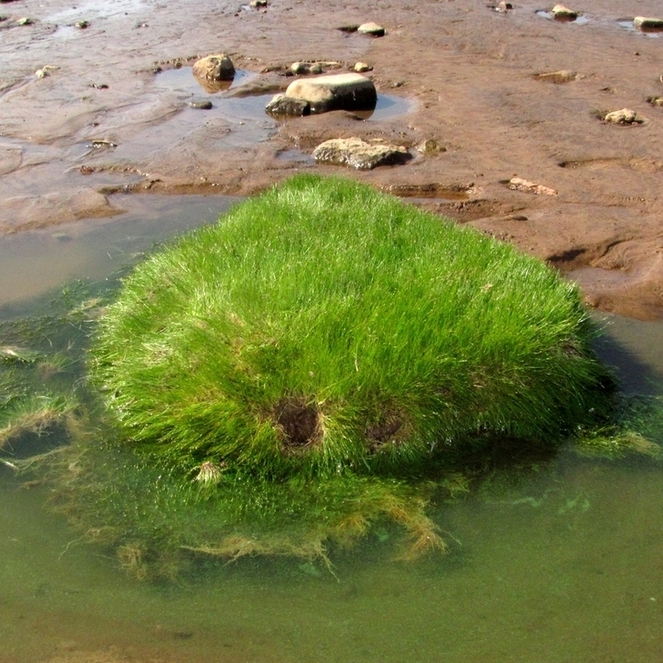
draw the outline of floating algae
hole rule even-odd
[[[175,575],[196,557],[232,559],[251,554],[286,555],[327,562],[330,546],[346,546],[391,524],[405,530],[401,557],[408,558],[447,547],[427,509],[434,500],[467,491],[467,470],[506,450],[550,448],[576,434],[608,426],[614,407],[613,379],[591,352],[593,329],[575,286],[563,281],[548,266],[466,228],[460,228],[349,180],[299,176],[231,210],[217,225],[200,229],[143,262],[125,281],[118,296],[99,319],[89,365],[94,393],[70,444],[50,465],[56,504],[88,539],[116,547],[121,564],[136,576]]]

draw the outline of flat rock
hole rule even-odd
[[[663,30],[663,19],[659,18],[654,18],[648,17],[638,16],[633,19],[633,25],[638,28],[646,30],[648,29],[653,30]]]
[[[386,32],[385,28],[373,22],[369,22],[360,25],[357,29],[357,32],[377,37],[384,36]]]
[[[355,137],[344,139],[332,139],[324,142],[314,149],[312,156],[317,162],[335,165],[346,165],[359,170],[369,170],[382,165],[393,165],[406,162],[411,156],[405,147],[376,141],[369,143]]]
[[[557,71],[541,73],[534,75],[535,80],[557,84],[564,84],[579,79],[577,72],[569,70],[559,70]]]
[[[299,80],[295,81],[289,85],[285,93],[286,97],[306,100],[310,105],[311,112],[316,113],[325,112],[333,110],[358,110],[374,108],[377,102],[377,94],[375,86],[371,80],[357,73],[346,73]]]
[[[557,191],[551,188],[531,182],[519,177],[514,177],[509,180],[508,185],[510,189],[538,195],[546,195],[553,196],[557,195]]]
[[[310,114],[311,110],[309,102],[303,99],[289,97],[283,94],[276,94],[266,106],[265,111],[271,115],[284,116],[305,116]]]
[[[207,56],[196,61],[192,68],[193,75],[206,91],[213,93],[227,87],[227,83],[233,80],[235,75],[235,69],[231,59],[225,54],[221,53]]]
[[[642,124],[645,120],[631,109],[626,108],[606,113],[602,120],[607,123],[625,125]]]

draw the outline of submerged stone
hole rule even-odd
[[[216,92],[227,87],[229,82],[233,81],[235,74],[235,68],[230,58],[225,53],[210,55],[200,59],[193,64],[192,71],[193,75],[205,90],[211,93]]]
[[[445,147],[439,144],[437,140],[430,138],[424,140],[415,147],[417,151],[423,154],[434,154],[447,151]]]
[[[367,72],[372,70],[372,67],[368,64],[364,62],[356,62],[353,68],[356,73],[362,73]]]
[[[196,101],[190,101],[188,104],[191,108],[195,109],[210,110],[213,106],[212,102],[208,100],[200,100]]]
[[[547,72],[534,75],[535,80],[557,84],[563,84],[574,81],[578,79],[578,75],[575,71],[567,70],[557,70],[559,71]]]
[[[291,72],[296,75],[307,75],[311,74],[318,75],[323,73],[323,67],[321,63],[317,62],[294,62],[290,68]]]
[[[534,183],[519,177],[514,177],[509,180],[508,185],[510,189],[538,195],[548,195],[552,196],[557,195],[557,191],[549,187]]]

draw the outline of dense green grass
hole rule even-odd
[[[147,260],[126,280],[119,297],[102,320],[93,352],[95,380],[126,439],[180,467],[190,477],[202,466],[225,473],[243,472],[269,479],[295,475],[327,478],[347,473],[419,473],[432,459],[453,458],[466,447],[506,438],[554,443],[609,412],[611,379],[590,350],[592,328],[574,285],[561,280],[551,268],[501,243],[428,214],[352,181],[299,176],[235,208],[215,226],[203,228]]]

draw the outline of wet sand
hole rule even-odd
[[[562,23],[537,14],[538,3],[523,2],[504,15],[478,1],[363,3],[360,7],[332,0],[323,4],[289,0],[273,0],[265,10],[208,0],[191,3],[167,3],[150,0],[85,1],[74,5],[63,0],[18,0],[0,5],[5,20],[0,23],[0,232],[8,233],[121,214],[122,208],[107,195],[114,191],[248,195],[300,170],[345,174],[388,190],[425,185],[468,190],[468,200],[426,199],[419,204],[512,243],[548,261],[580,282],[591,307],[649,320],[663,316],[663,230],[660,210],[663,172],[663,108],[649,104],[646,98],[663,94],[662,33],[644,34],[617,21],[638,14],[656,16],[661,7],[653,0],[629,4],[624,0],[578,2],[573,8],[582,12],[582,21]],[[344,111],[275,123],[246,92],[265,95],[284,89],[292,79],[269,70],[299,60],[339,61],[345,69],[360,60],[368,63],[379,94],[400,96],[411,103],[411,112],[378,120],[361,120]],[[206,95],[164,84],[153,71],[193,62],[195,55],[227,51],[245,75],[230,91],[217,95],[212,112],[188,108],[188,100]],[[404,165],[359,172],[315,164],[308,158],[314,146],[328,138],[345,136],[383,138],[407,146],[416,157]],[[611,126],[598,120],[595,112],[616,110],[628,106],[646,119],[639,126]],[[388,34],[380,38],[342,32],[337,27],[369,21],[384,25]],[[516,176],[553,189],[558,195],[539,195],[510,189],[505,182]],[[577,78],[562,85],[535,79],[533,75],[562,69],[577,72]],[[414,146],[434,138],[444,151],[421,155]],[[16,24],[24,16],[34,20],[29,26]],[[90,22],[84,30],[75,26],[81,19]],[[40,79],[35,72],[46,67],[47,75]]]

